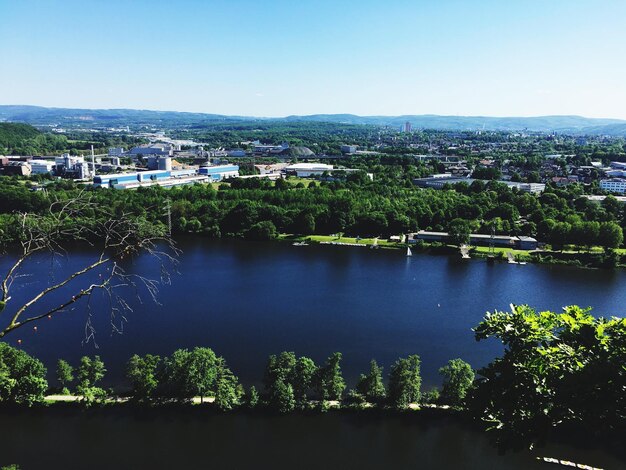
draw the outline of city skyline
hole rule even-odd
[[[174,8],[161,1],[145,2],[0,2],[0,14],[5,20],[0,32],[0,104],[21,104],[54,107],[108,109],[116,108],[165,110],[265,117],[316,114],[397,115],[529,116],[562,115],[626,119],[626,65],[618,59],[626,44],[626,35],[619,20],[626,14],[626,5],[620,1],[556,0],[549,3],[531,0],[508,6],[494,0],[425,2],[390,1],[383,6],[374,1],[350,2],[306,1],[293,4],[281,0],[263,3],[251,1],[182,1]]]

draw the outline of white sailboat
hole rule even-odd
[[[411,257],[412,256],[412,252],[410,247],[407,247],[406,257],[407,255],[407,257]]]

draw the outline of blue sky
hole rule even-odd
[[[626,119],[626,0],[307,0],[142,1],[0,0],[0,104],[26,104],[66,107],[155,109],[263,116],[323,113],[351,113],[364,115],[435,114],[515,116],[566,114]]]

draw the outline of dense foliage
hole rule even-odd
[[[575,306],[568,307],[561,313],[547,311],[538,313],[526,306],[516,306],[509,312],[495,312],[487,315],[475,330],[477,340],[497,337],[505,346],[504,355],[478,371],[480,375],[470,403],[473,414],[487,422],[491,427],[500,431],[500,437],[504,440],[527,442],[544,436],[555,428],[564,429],[574,426],[584,426],[588,433],[609,435],[622,433],[626,422],[626,320],[619,318],[594,318],[589,311]]]
[[[46,370],[41,361],[32,357],[23,351],[11,347],[5,343],[0,343],[0,403],[10,403],[31,405],[42,401],[44,393],[47,390],[48,384],[45,378],[46,374]]]
[[[231,185],[224,184],[217,190],[210,186],[197,185],[167,190],[160,188],[148,188],[132,191],[89,190],[94,200],[110,207],[117,213],[128,212],[144,218],[150,223],[163,227],[166,220],[163,209],[167,199],[171,200],[173,232],[193,232],[216,238],[225,237],[246,237],[252,239],[272,239],[279,233],[326,234],[342,232],[349,235],[374,236],[404,233],[419,230],[449,230],[458,235],[459,241],[465,239],[468,231],[505,234],[534,236],[558,249],[570,244],[579,247],[602,246],[608,249],[623,245],[623,228],[626,223],[623,206],[610,195],[600,204],[582,197],[580,190],[573,186],[565,190],[550,187],[540,196],[517,192],[495,181],[486,185],[476,182],[471,185],[459,184],[454,191],[420,190],[411,183],[411,176],[414,166],[405,168],[401,166],[380,168],[374,182],[355,180],[313,183],[306,187],[293,183],[274,186],[271,182],[260,180],[234,180]],[[52,197],[63,199],[77,194],[79,190],[70,182],[49,184],[47,193],[31,191],[17,180],[3,177],[0,181],[0,232],[9,233],[15,224],[11,214],[17,211],[45,213]]]

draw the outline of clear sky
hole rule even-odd
[[[565,114],[626,119],[626,0],[316,0],[123,0],[0,0],[0,104],[28,104],[63,107],[156,109],[261,116],[324,113],[351,113],[364,115],[433,114],[519,116]]]

